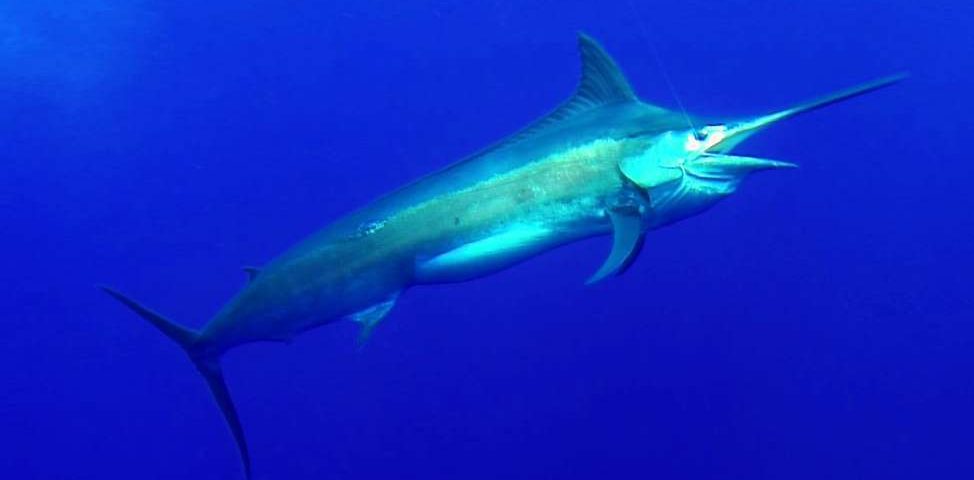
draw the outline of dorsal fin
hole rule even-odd
[[[581,64],[581,78],[574,94],[549,114],[537,120],[524,129],[488,150],[489,151],[512,144],[536,134],[559,122],[584,112],[606,105],[625,102],[639,101],[626,78],[610,55],[592,38],[581,32],[578,35],[578,47]]]
[[[252,266],[245,266],[241,269],[248,275],[248,281],[251,282],[260,274],[260,269],[256,267]]]
[[[583,33],[578,33],[578,47],[582,65],[582,73],[579,85],[574,96],[561,107],[566,107],[572,104],[578,104],[575,108],[584,107],[591,108],[605,104],[628,101],[636,101],[637,99],[629,83],[615,62],[595,40]]]

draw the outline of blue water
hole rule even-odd
[[[484,2],[436,1],[369,2],[10,0],[0,3],[0,323],[0,472],[11,479],[240,479],[237,451],[204,384],[179,348],[93,286],[108,282],[179,322],[199,327],[245,282],[241,265],[259,265],[329,221],[381,194],[509,134],[571,94],[578,72],[574,34],[583,29],[605,44],[646,101],[677,109],[663,72],[692,114],[726,116],[759,114],[882,75],[908,69],[913,77],[900,85],[775,126],[742,146],[740,152],[797,162],[802,169],[757,175],[711,212],[649,235],[641,258],[625,276],[586,289],[582,284],[609,251],[605,238],[566,247],[483,281],[409,291],[361,353],[354,348],[355,325],[338,324],[304,334],[291,345],[243,346],[224,357],[224,368],[251,444],[255,479],[588,479],[592,478],[733,479],[973,478],[974,322],[970,272],[974,266],[971,123],[974,41],[971,2],[722,1]]]

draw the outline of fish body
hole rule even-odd
[[[551,249],[591,236],[612,235],[612,247],[606,260],[588,280],[590,284],[624,272],[640,253],[646,232],[701,213],[735,191],[744,177],[755,171],[795,167],[790,163],[729,154],[740,142],[777,121],[892,84],[902,76],[887,77],[774,113],[742,121],[709,123],[645,103],[638,98],[612,58],[590,37],[579,35],[582,76],[576,92],[551,113],[491,147],[403,187],[338,220],[260,268],[246,267],[250,282],[199,331],[183,327],[109,287],[101,287],[180,345],[205,379],[238,445],[246,476],[250,478],[250,456],[243,430],[220,367],[219,358],[235,346],[258,341],[287,341],[302,332],[334,321],[349,320],[362,324],[359,342],[364,342],[408,288],[428,284],[468,281],[497,272]]]
[[[434,174],[389,195],[340,220],[260,269],[259,274],[203,329],[201,340],[219,352],[245,342],[287,338],[310,328],[350,316],[394,298],[409,287],[424,284],[465,281],[493,273],[555,247],[587,237],[611,233],[612,225],[607,210],[623,202],[646,203],[645,194],[625,179],[618,169],[619,160],[644,148],[647,139],[607,135],[580,124],[576,131],[531,138],[514,146],[492,150],[464,163]],[[644,106],[634,105],[619,110],[616,123],[622,126]]]

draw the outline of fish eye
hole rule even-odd
[[[705,129],[702,129],[694,131],[693,135],[696,140],[700,141],[704,141],[708,137],[708,133]]]

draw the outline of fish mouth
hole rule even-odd
[[[717,179],[729,177],[738,177],[758,171],[778,169],[791,169],[798,168],[798,165],[790,162],[736,155],[714,154],[705,154],[698,158],[688,165],[688,170],[695,176],[703,178]]]
[[[744,175],[758,171],[776,169],[797,168],[796,164],[788,162],[741,155],[730,155],[726,153],[730,151],[740,143],[757,132],[777,122],[794,114],[790,109],[746,121],[724,126],[704,127],[713,131],[706,132],[703,154],[692,162],[692,170],[693,174],[700,177],[713,178]]]
[[[688,172],[699,178],[716,179],[741,176],[757,171],[774,169],[797,168],[794,163],[748,156],[726,154],[739,143],[760,130],[792,114],[787,110],[754,119],[727,125],[709,125],[700,129],[692,135],[688,136],[685,147],[689,151],[697,151],[696,155],[686,164]]]

